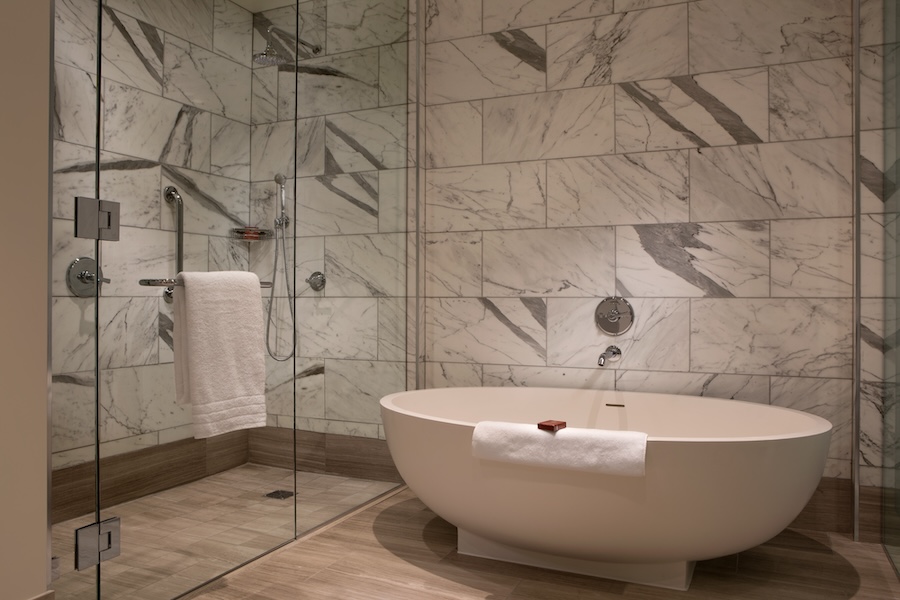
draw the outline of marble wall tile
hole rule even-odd
[[[347,436],[361,437],[373,439],[379,439],[380,425],[373,423],[361,423],[346,421],[328,420],[324,422],[324,433]]]
[[[426,321],[427,359],[434,361],[546,365],[546,341],[547,307],[544,300],[539,298],[458,298],[428,298],[426,302]]]
[[[852,295],[853,244],[852,221],[848,218],[833,219],[779,220],[771,221],[771,253],[772,297],[848,297]]]
[[[868,46],[877,45],[898,41],[895,39],[885,39],[890,37],[884,26],[884,8],[885,0],[861,0],[860,5],[860,42],[863,47]]]
[[[315,271],[325,272],[325,260],[324,255],[325,237],[305,237],[296,239],[296,256],[295,279],[297,286],[295,293],[299,296],[318,297],[323,295],[325,291],[314,291],[305,281]]]
[[[249,184],[233,179],[179,169],[164,167],[162,171],[162,186],[174,185],[182,196],[184,209],[184,231],[191,233],[226,236],[230,233],[230,228],[247,226],[249,218]],[[171,210],[164,210],[162,216],[162,228],[175,231],[175,213]]]
[[[103,296],[145,296],[158,297],[162,292],[161,288],[140,286],[137,281],[142,278],[152,278],[173,277],[176,273],[176,237],[172,231],[122,227],[121,238],[128,240],[127,245],[120,242],[103,242],[109,252],[104,252],[102,268],[105,277],[111,279],[111,283],[104,283]],[[208,271],[208,236],[186,234],[184,240],[185,270]]]
[[[226,119],[217,115],[211,115],[210,170],[211,174],[247,181],[250,180],[250,173],[251,125]]]
[[[469,363],[427,362],[423,367],[427,371],[426,378],[429,388],[464,387],[482,387],[482,365]]]
[[[428,170],[425,179],[426,230],[431,232],[541,227],[546,224],[547,203],[546,199],[547,179],[543,162],[527,162]]]
[[[615,252],[617,285],[624,294],[645,297],[764,297],[769,295],[769,230],[767,222],[745,221],[734,223],[691,223],[668,225],[644,225],[616,228]]]
[[[415,81],[408,72],[409,62],[408,58],[410,51],[408,43],[404,42],[379,47],[379,106],[388,106],[406,103],[409,98],[408,87],[415,85]]]
[[[251,123],[255,125],[274,122],[278,120],[278,114],[279,102],[278,98],[279,84],[279,71],[278,67],[254,68],[251,77],[251,88],[252,92],[251,103]]]
[[[394,43],[405,40],[407,36],[407,2],[399,0],[327,0],[327,47],[330,54]]]
[[[192,44],[167,35],[165,49],[165,75],[163,81],[163,96],[243,123],[250,123],[250,69]]]
[[[167,364],[118,369],[102,370],[100,384],[100,436],[102,441],[109,441],[152,432],[171,427],[185,425],[191,422],[191,406],[178,404],[175,399],[175,390],[173,366]]]
[[[95,382],[93,370],[85,372],[60,375],[53,375],[51,386],[51,407],[50,411],[51,427],[50,443],[52,452],[56,453],[86,446],[93,446],[95,435]]]
[[[390,297],[404,296],[406,291],[406,268],[405,264],[406,244],[405,236],[401,234],[374,234],[355,236],[345,235],[328,237],[325,241],[325,270],[328,274],[329,296],[361,296]]]
[[[514,96],[484,101],[484,162],[504,162],[613,153],[614,146],[613,127],[614,115],[612,86],[599,87]]]
[[[325,126],[326,166],[326,173],[346,173],[362,171],[402,168],[406,166],[407,123],[406,106],[398,106],[331,115],[327,117]]]
[[[55,140],[60,140],[91,147],[95,147],[97,122],[96,116],[97,98],[97,87],[96,76],[84,71],[57,63],[54,65],[53,94],[54,102],[52,120],[52,135]]]
[[[104,6],[101,42],[102,60],[102,77],[158,95],[162,93],[163,69],[163,32],[149,25]]]
[[[429,43],[478,35],[482,33],[482,0],[425,0],[425,26],[426,40]]]
[[[209,171],[210,114],[192,107],[113,82],[106,82],[104,87],[103,148],[115,153],[157,161],[167,164],[204,171]]]
[[[94,355],[95,335],[95,298],[55,297],[51,303],[51,321],[53,325],[54,341],[51,350],[51,358],[52,372],[56,374],[73,373],[92,370],[95,365]]]
[[[884,89],[896,89],[896,71],[890,67],[897,64],[899,58],[900,46],[893,45],[862,48],[860,52],[860,129],[865,130],[880,129],[885,126],[885,115],[896,115],[896,94],[885,94]]]
[[[484,294],[491,297],[517,296],[611,296],[615,289],[615,230],[609,227],[581,228],[490,231],[483,232]],[[553,265],[553,268],[536,269],[539,264]]]
[[[864,467],[883,467],[894,472],[898,466],[896,458],[900,445],[891,427],[896,421],[894,414],[896,407],[895,402],[886,396],[885,384],[880,382],[862,382],[860,392],[860,464]],[[885,480],[878,479],[870,485],[891,487],[883,484]]]
[[[656,9],[621,13],[592,20],[588,19],[547,26],[547,80],[550,90],[593,86],[620,82],[686,75],[688,71],[688,4],[682,4]]]
[[[543,387],[609,390],[615,389],[615,371],[595,368],[591,369],[540,367],[509,365],[483,365],[484,387]]]
[[[851,301],[846,299],[696,299],[691,301],[691,370],[708,372],[821,377],[851,377],[852,323]]]
[[[884,212],[887,200],[895,195],[897,190],[895,186],[886,175],[884,150],[885,138],[885,131],[863,131],[860,135],[860,172],[861,188],[860,192],[861,210],[863,214]]]
[[[250,164],[251,181],[273,181],[275,174],[279,173],[289,176],[293,176],[294,145],[295,135],[294,124],[290,122],[280,122],[255,126],[251,127]]]
[[[249,270],[249,244],[223,237],[209,237],[209,271],[244,271]]]
[[[213,48],[214,0],[107,0],[106,4],[111,8],[157,27],[209,50]]]
[[[690,53],[691,72],[703,72],[744,67],[786,63],[849,55],[851,48],[851,4],[838,0],[797,0],[787,3],[780,0],[701,0],[691,4],[689,25],[691,38]]]
[[[70,264],[75,258],[88,257],[93,258],[95,253],[93,240],[74,237],[74,222],[70,220],[52,219],[51,273],[51,295],[55,297],[63,297],[72,295],[67,286],[66,275]]]
[[[214,28],[213,49],[216,53],[227,57],[249,67],[252,66],[253,23],[253,14],[246,9],[228,0],[215,0],[214,7]]]
[[[354,173],[345,175],[328,175],[312,178],[302,178],[298,184],[298,235],[305,236],[347,234],[374,233],[378,232],[378,204],[377,173]]]
[[[672,151],[622,155],[578,158],[547,161],[547,217],[549,226],[560,227],[595,225],[608,225],[688,221],[688,155],[686,151]]]
[[[174,362],[173,345],[174,317],[174,308],[172,304],[165,301],[164,297],[160,294],[158,298],[159,350],[158,352],[160,364]]]
[[[613,0],[483,0],[484,32],[498,31],[520,27],[536,26],[609,14],[613,12]]]
[[[408,211],[407,197],[409,193],[407,178],[411,176],[406,169],[391,169],[378,171],[379,204],[378,209],[378,229],[379,233],[402,232],[415,226],[410,227],[407,223],[410,214],[416,211]],[[411,197],[416,197],[415,189],[413,188]]]
[[[378,78],[379,74],[378,61],[379,53],[377,47],[335,55],[301,61],[297,67],[297,116],[305,117],[345,112],[377,107],[379,102]],[[291,79],[290,86],[295,85]]]
[[[597,305],[597,298],[552,298],[548,301],[548,365],[571,367],[596,368],[599,355],[610,343],[615,343],[623,352],[621,359],[615,364],[615,369],[631,369],[687,372],[689,365],[689,302],[684,299],[628,299],[638,316],[629,332],[619,337],[613,338],[602,333],[594,324],[594,311]]]
[[[768,140],[767,69],[744,69],[744,70],[625,83],[616,86],[616,146],[622,152],[758,143]]]
[[[381,423],[379,400],[384,396],[405,389],[405,366],[402,362],[327,360],[325,375],[325,417],[332,420],[368,423]]]
[[[464,102],[462,103],[430,106],[425,109],[425,135],[427,140],[425,162],[426,168],[435,168],[477,164],[482,163],[482,140],[483,108],[481,102]]]
[[[377,298],[297,298],[297,314],[304,315],[304,319],[298,319],[298,327],[300,356],[311,357],[374,360],[377,356],[377,335],[378,323]]]
[[[690,154],[691,219],[695,221],[826,217],[847,216],[851,214],[852,155],[849,137],[836,139],[705,149]]]
[[[156,298],[119,298],[111,297],[101,299],[99,306],[99,366],[103,369],[138,366],[158,363],[158,306]]]
[[[673,394],[740,400],[768,404],[769,400],[769,377],[765,376],[698,373],[674,373],[643,371],[616,371],[616,389],[626,391]]]
[[[431,79],[425,90],[427,104],[437,104],[545,91],[547,82],[547,66],[546,33],[544,28],[531,28],[497,33],[488,35],[428,44],[426,51],[426,69]]]
[[[897,231],[899,222],[897,213],[862,215],[860,219],[861,233],[860,237],[861,253],[860,261],[861,281],[860,293],[862,297],[882,297],[886,295],[891,295],[890,290],[896,289],[892,267],[897,264]],[[844,257],[844,261],[851,261],[852,255]]]
[[[860,352],[861,379],[867,381],[885,381],[885,356],[888,349],[886,342],[887,330],[889,323],[886,318],[885,301],[881,299],[865,299],[861,299],[860,317],[860,333],[861,337]]]
[[[770,112],[771,140],[776,141],[846,136],[852,134],[852,84],[851,61],[849,57],[771,66],[769,70]]]
[[[632,10],[637,10],[681,3],[684,0],[615,0],[614,3],[615,12],[626,12]]]
[[[828,379],[797,377],[773,377],[771,384],[771,404],[811,413],[829,420],[834,427],[832,431],[830,448],[828,454],[828,458],[849,459],[852,432],[851,420],[852,381],[848,379]]]
[[[406,359],[406,341],[408,322],[410,318],[407,314],[407,300],[403,298],[379,298],[378,305],[378,359],[382,361],[402,361]]]
[[[425,278],[425,294],[428,298],[445,296],[454,297],[477,297],[482,295],[482,232],[464,232],[462,233],[438,233],[426,235],[424,248],[426,269]]]
[[[95,0],[59,0],[54,3],[54,62],[91,73],[96,73],[97,27],[97,17],[98,5]]]

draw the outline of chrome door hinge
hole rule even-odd
[[[121,544],[120,529],[120,517],[113,517],[103,521],[75,529],[75,570],[83,570],[120,555]]]
[[[120,215],[120,204],[116,202],[85,197],[76,197],[75,216],[75,237],[111,241],[119,241]]]

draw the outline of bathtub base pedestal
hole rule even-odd
[[[558,556],[514,547],[496,542],[466,531],[458,529],[458,552],[461,554],[490,559],[615,580],[683,591],[688,590],[696,563],[683,561],[662,563],[621,563],[596,561]]]

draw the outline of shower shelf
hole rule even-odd
[[[249,242],[270,240],[274,238],[274,231],[270,229],[263,229],[255,227],[245,227],[241,228],[234,228],[230,230],[230,238],[236,240]]]

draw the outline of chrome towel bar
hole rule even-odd
[[[161,279],[139,279],[139,285],[143,286],[164,287],[180,286],[183,285],[182,283],[170,278],[165,278]],[[272,288],[274,283],[266,281],[260,281],[260,288]]]

